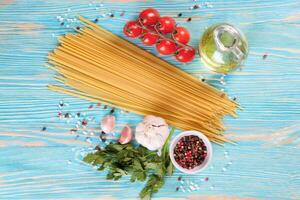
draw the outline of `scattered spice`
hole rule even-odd
[[[81,115],[81,113],[79,112],[76,114],[79,118]]]
[[[106,139],[105,134],[102,130],[100,137],[100,138],[102,142],[106,142]]]
[[[75,28],[78,30],[80,30],[80,27],[78,26]]]
[[[120,15],[120,16],[124,16],[125,15],[125,11],[123,11]]]
[[[207,177],[203,180],[208,181],[210,179]]]
[[[64,116],[66,118],[70,118],[70,113],[65,113]]]
[[[104,109],[107,109],[109,107],[106,105],[104,105]]]
[[[199,4],[195,4],[193,7],[193,9],[197,9],[201,7],[200,6]]]
[[[111,15],[110,13],[110,17],[113,18],[114,16],[113,12]]]
[[[176,192],[179,191],[179,187],[176,187]]]
[[[113,114],[115,112],[115,108],[112,108],[110,112],[110,114]]]
[[[58,112],[58,117],[62,117],[62,112]]]
[[[102,150],[100,146],[98,144],[95,148],[95,150],[100,151]]]
[[[192,20],[192,18],[190,16],[187,20],[187,22],[193,21]]]
[[[182,176],[179,176],[177,180],[180,181],[182,180]]]
[[[93,20],[95,21],[94,22],[96,23],[100,20],[97,18]]]
[[[202,78],[201,81],[204,82],[207,80],[204,78]]]
[[[83,127],[84,126],[87,126],[88,125],[88,121],[85,119],[83,119],[81,123]]]
[[[101,105],[101,103],[97,103],[96,107],[97,106],[100,107]]]
[[[46,131],[47,127],[45,126],[43,127],[42,128],[41,130],[43,131]]]
[[[70,129],[71,134],[72,133],[74,133],[78,130],[75,128],[74,128]]]
[[[63,22],[61,22],[60,25],[62,26],[66,23]]]
[[[201,140],[198,136],[190,135],[189,136],[185,136],[180,139],[177,143],[174,149],[174,157],[177,163],[182,167],[188,169],[192,169],[202,164],[204,161],[207,155],[207,148],[204,143],[202,139]]]
[[[93,104],[92,104],[87,108],[91,110],[92,108],[93,110]]]
[[[236,101],[238,99],[235,97],[234,96],[233,101]]]
[[[225,93],[222,93],[220,97],[223,98],[225,97]]]
[[[268,56],[268,54],[265,54],[262,56],[263,60],[265,60]]]
[[[178,17],[182,17],[182,13],[180,13],[179,12]]]

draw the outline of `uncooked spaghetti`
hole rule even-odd
[[[57,79],[71,88],[53,85],[49,85],[49,89],[80,97],[93,101],[102,102],[140,114],[145,115],[151,114],[162,117],[170,124],[184,130],[197,130],[203,132],[210,140],[220,143],[226,141],[222,134],[224,130],[222,119],[225,115],[230,115],[235,116],[235,112],[237,105],[234,101],[230,100],[225,94],[202,82],[165,61],[89,21],[81,17],[79,18],[86,26],[80,29],[74,34],[67,34],[59,39],[60,44],[53,52],[49,54],[49,62],[53,69],[57,70],[59,74]]]

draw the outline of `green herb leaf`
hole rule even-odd
[[[90,153],[86,155],[84,159],[84,162],[90,163],[93,164],[93,163],[99,156],[92,153]]]

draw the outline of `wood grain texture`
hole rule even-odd
[[[236,119],[226,118],[225,122],[228,128],[227,135],[237,141],[237,145],[214,146],[213,164],[210,168],[198,175],[184,175],[177,171],[173,177],[168,177],[165,186],[154,198],[161,200],[173,199],[234,200],[274,200],[299,199],[300,195],[300,36],[300,0],[294,0],[214,0],[209,2],[188,0],[144,1],[103,1],[103,7],[100,1],[78,0],[52,1],[38,0],[0,0],[0,199],[70,199],[74,200],[119,199],[137,199],[139,190],[143,187],[142,183],[130,184],[127,177],[118,182],[105,181],[105,173],[101,173],[81,161],[84,154],[98,144],[99,120],[110,111],[93,103],[93,109],[88,108],[91,102],[52,92],[47,89],[47,84],[54,83],[54,72],[46,67],[47,55],[56,45],[58,36],[72,31],[72,27],[68,27],[68,21],[62,27],[56,16],[73,19],[78,13],[92,20],[98,17],[100,25],[122,36],[121,29],[127,20],[135,18],[140,10],[150,6],[159,9],[162,15],[169,15],[174,17],[180,25],[186,26],[191,32],[192,37],[191,44],[196,47],[205,28],[215,23],[226,22],[234,24],[244,32],[249,40],[250,54],[243,69],[225,77],[225,84],[219,81],[221,76],[213,74],[206,70],[198,58],[192,63],[185,65],[180,64],[170,57],[163,58],[199,78],[205,77],[209,83],[225,91],[237,99],[244,109]],[[69,131],[76,126],[78,118],[58,119],[58,112],[70,113],[74,117],[79,111],[83,115],[78,119],[89,118],[91,122],[86,130],[79,130],[76,134]],[[118,123],[118,130],[126,123],[133,125],[141,120],[141,116],[119,111],[116,112]],[[200,185],[200,190],[189,193],[181,191],[175,192],[175,188],[181,184],[176,179],[181,174],[185,181],[193,181]],[[189,9],[196,3],[202,4],[200,9]],[[60,99],[66,103],[62,110],[58,108]],[[101,16],[110,12],[114,13],[114,17]],[[193,17],[191,22],[186,21],[188,17]],[[139,41],[134,40],[135,44],[142,45]],[[204,177],[209,177],[209,181],[203,181]],[[109,137],[115,138],[119,135],[115,134]],[[182,17],[177,17],[178,13],[182,13]],[[146,48],[154,53],[153,48]]]

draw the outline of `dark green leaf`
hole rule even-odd
[[[133,160],[133,168],[136,170],[143,170],[143,167],[141,163],[138,158],[137,158]]]
[[[84,158],[83,161],[89,163],[93,163],[98,157],[98,156],[92,153],[87,154]]]

